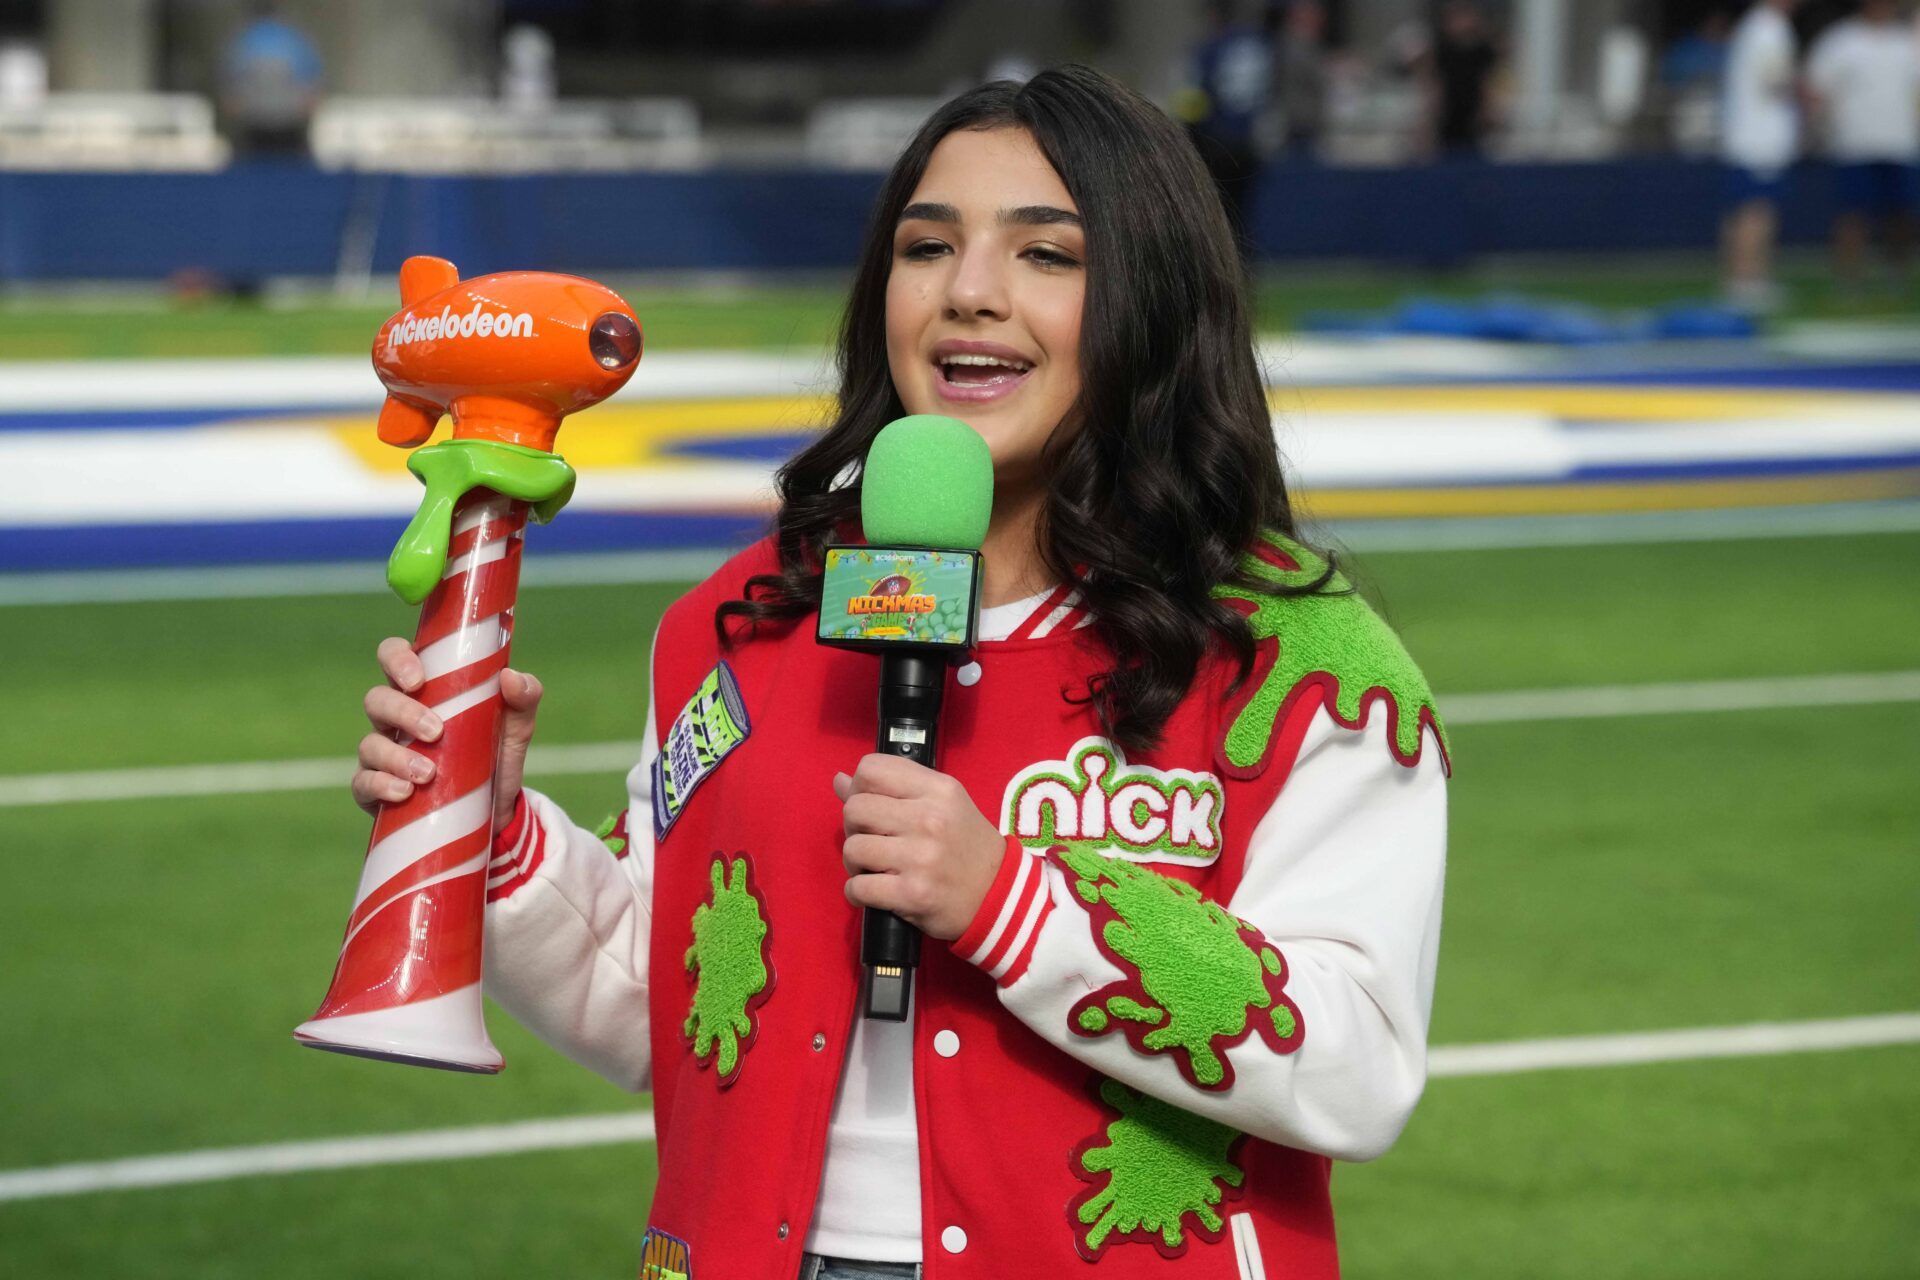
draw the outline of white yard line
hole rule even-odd
[[[104,1191],[154,1187],[367,1166],[452,1160],[528,1152],[650,1141],[654,1135],[654,1119],[650,1110],[627,1113],[594,1115],[470,1127],[192,1151],[173,1154],[0,1172],[0,1202]]]
[[[465,1159],[530,1152],[650,1141],[655,1134],[652,1113],[642,1111],[481,1126],[183,1152],[175,1154],[0,1171],[0,1203],[69,1195],[392,1164]],[[1920,1012],[1850,1018],[1437,1047],[1430,1054],[1430,1076],[1447,1078],[1841,1050],[1920,1043]]]
[[[1920,671],[1890,672],[1529,690],[1451,695],[1442,699],[1444,719],[1451,725],[1515,723],[1664,714],[1726,712],[1783,708],[1920,702]],[[217,763],[0,776],[0,808],[137,799],[180,798],[344,788],[354,768],[344,757],[266,762]],[[625,772],[640,755],[638,740],[534,747],[528,771],[533,777]]]
[[[336,595],[390,595],[382,566],[374,562],[73,571],[69,573],[0,573],[0,605],[111,604],[152,601],[275,598]],[[712,572],[733,552],[722,548],[604,553],[540,554],[528,557],[523,568],[522,587],[591,586],[697,582]]]
[[[356,766],[346,758],[315,759],[225,764],[205,764],[6,776],[0,776],[0,808],[131,799],[210,796],[345,788]],[[639,757],[642,744],[636,740],[532,748],[528,772],[536,777],[626,772]]]
[[[1892,672],[1583,687],[1457,694],[1440,698],[1442,716],[1448,725],[1509,723],[1681,713],[1693,713],[1911,702],[1920,701],[1920,671]]]
[[[1920,1012],[1821,1020],[1759,1024],[1433,1047],[1429,1057],[1429,1073],[1434,1078],[1497,1075],[1560,1069],[1606,1067],[1706,1059],[1761,1056],[1920,1043]]]

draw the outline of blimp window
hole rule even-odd
[[[589,331],[589,349],[596,361],[606,370],[618,370],[636,361],[641,353],[642,336],[639,327],[631,317],[621,312],[609,312],[598,317]]]

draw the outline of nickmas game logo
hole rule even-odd
[[[966,553],[916,549],[840,547],[827,549],[823,569],[823,596],[819,638],[830,641],[892,641],[933,644],[959,644],[968,639],[976,562]]]

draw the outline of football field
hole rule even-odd
[[[1353,1277],[1887,1277],[1912,1275],[1920,1233],[1920,427],[1920,368],[1910,306],[1866,324],[1817,292],[1795,322],[1754,343],[1568,351],[1424,337],[1313,340],[1285,332],[1310,310],[1384,306],[1401,286],[1364,275],[1261,293],[1276,434],[1301,495],[1428,672],[1453,738],[1451,851],[1429,1089],[1400,1145],[1377,1163],[1334,1170],[1343,1256]],[[379,563],[419,496],[397,453],[371,442],[379,391],[360,354],[384,307],[274,312],[246,306],[163,312],[0,308],[0,655],[0,1275],[27,1277],[600,1277],[633,1275],[654,1179],[650,1102],[597,1080],[491,1012],[508,1070],[494,1079],[420,1071],[299,1049],[290,1034],[326,991],[369,828],[345,792],[376,640],[411,630],[414,613],[381,589]],[[838,286],[800,284],[731,298],[710,288],[638,297],[651,352],[622,397],[568,425],[561,443],[582,477],[570,510],[530,536],[514,658],[548,687],[530,778],[589,824],[613,808],[643,728],[648,637],[665,606],[765,518],[767,476],[817,422]],[[1604,306],[1642,307],[1698,292],[1709,278],[1587,274],[1563,290]]]
[[[1452,851],[1435,1023],[1436,1075],[1400,1146],[1376,1164],[1335,1169],[1342,1248],[1353,1277],[1911,1276],[1920,1214],[1920,1047],[1910,1014],[1920,1006],[1920,532],[1360,551],[1352,562],[1421,661],[1454,723]],[[376,593],[309,594],[292,569],[279,596],[0,605],[0,829],[7,889],[0,897],[0,1259],[18,1277],[630,1276],[654,1178],[646,1106],[549,1052],[494,1010],[491,1028],[510,1065],[495,1079],[410,1070],[297,1049],[288,1034],[324,993],[368,828],[344,790],[375,639],[411,628],[411,610]],[[638,581],[526,589],[515,659],[548,685],[533,779],[590,822],[619,802],[621,746],[642,730],[648,635],[683,583]],[[1637,1040],[1637,1033],[1779,1024],[1764,1036]],[[317,760],[338,765],[160,774],[154,768]],[[436,1129],[463,1134],[409,1147],[387,1140]],[[1527,1042],[1501,1055],[1462,1052],[1492,1042]]]

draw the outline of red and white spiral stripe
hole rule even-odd
[[[357,1052],[430,1059],[479,1070],[498,1069],[499,1055],[487,1041],[478,1003],[487,872],[492,836],[493,775],[501,715],[500,673],[508,660],[527,507],[487,490],[475,490],[457,505],[447,563],[440,582],[423,606],[414,644],[425,668],[425,683],[415,694],[445,725],[435,743],[403,741],[435,762],[435,775],[403,801],[382,806],[377,816],[331,989],[317,1014],[295,1034],[307,1042]]]

